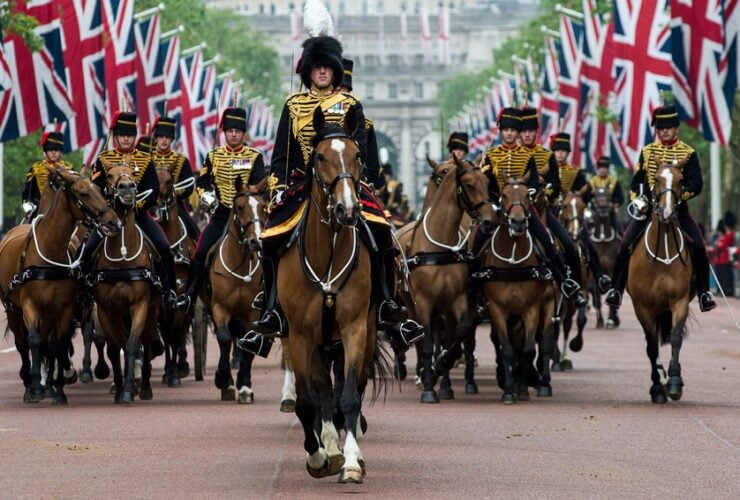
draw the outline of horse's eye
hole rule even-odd
[[[323,162],[325,159],[324,155],[320,153],[318,153],[317,158],[319,161]]]

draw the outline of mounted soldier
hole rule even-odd
[[[174,261],[167,238],[159,226],[147,212],[156,203],[159,192],[159,184],[154,165],[149,154],[137,150],[134,146],[137,133],[136,114],[129,112],[117,112],[113,117],[111,129],[112,140],[114,147],[100,153],[91,173],[91,179],[102,191],[110,196],[107,186],[107,168],[122,165],[128,166],[133,174],[137,192],[136,215],[136,224],[150,240],[159,255],[160,260],[158,272],[164,286],[163,300],[166,307],[173,307],[176,302]],[[92,231],[83,249],[84,253],[83,270],[86,274],[90,274],[94,261],[92,255],[102,241],[102,235],[97,231]]]
[[[497,122],[503,143],[486,151],[482,167],[489,179],[489,192],[491,200],[499,200],[501,190],[506,178],[526,179],[529,195],[533,197],[539,186],[539,178],[535,157],[530,149],[517,143],[523,123],[521,110],[514,108],[503,108],[499,114]],[[585,298],[580,291],[580,284],[570,277],[562,255],[557,250],[535,210],[532,210],[531,215],[528,219],[528,230],[532,237],[536,239],[544,250],[547,260],[545,264],[550,268],[557,283],[566,298],[575,298],[579,305],[585,305]],[[478,232],[474,241],[473,252],[478,255],[488,237]]]
[[[653,198],[660,193],[653,192],[656,181],[655,176],[659,166],[656,162],[669,163],[679,166],[683,175],[683,182],[678,192],[681,198],[678,210],[678,221],[681,228],[688,236],[695,273],[695,286],[698,293],[699,306],[702,313],[716,308],[716,303],[709,289],[709,263],[702,234],[692,217],[689,210],[688,201],[699,194],[704,186],[701,168],[696,151],[678,138],[679,120],[675,106],[664,106],[653,110],[652,123],[656,130],[656,140],[642,149],[631,185],[629,213],[633,218],[627,228],[616,260],[613,280],[614,286],[608,293],[605,300],[606,304],[615,308],[620,307],[622,298],[628,275],[628,264],[635,243],[642,234],[650,220],[649,216],[654,208]]]
[[[469,140],[467,132],[453,132],[448,136],[447,146],[449,154],[449,158],[453,158],[453,156],[463,161],[469,152],[469,146],[468,144]]]
[[[164,168],[170,172],[177,194],[178,212],[185,225],[189,237],[196,239],[200,236],[200,231],[188,208],[188,200],[194,189],[194,182],[188,182],[194,175],[190,162],[185,156],[172,150],[171,146],[176,137],[177,122],[172,118],[163,115],[155,120],[152,134],[154,141],[152,156],[156,168]]]
[[[240,178],[244,186],[256,186],[265,176],[264,160],[261,153],[256,149],[244,145],[247,128],[247,111],[242,108],[234,107],[225,109],[222,115],[220,127],[227,143],[209,152],[195,185],[201,193],[201,204],[214,213],[201,234],[190,269],[186,293],[179,297],[177,304],[180,309],[187,311],[195,303],[201,284],[206,272],[206,259],[211,248],[223,235],[227,227],[231,210],[236,193],[235,181]]]
[[[265,231],[262,236],[263,252],[262,260],[265,288],[262,317],[240,343],[241,348],[265,357],[275,336],[286,334],[284,316],[277,300],[276,277],[281,252],[305,211],[310,198],[309,188],[314,161],[314,139],[313,118],[315,109],[321,106],[327,123],[343,126],[345,117],[351,110],[360,125],[354,133],[354,139],[359,147],[361,161],[368,166],[363,170],[363,179],[376,180],[380,173],[368,171],[378,165],[368,165],[368,129],[360,101],[349,93],[336,91],[344,79],[340,43],[330,36],[318,36],[304,41],[302,55],[297,67],[302,82],[308,90],[289,96],[283,109],[277,130],[271,168],[272,174],[278,177],[278,184],[287,186],[268,215]],[[376,249],[371,258],[374,295],[381,327],[393,325],[385,330],[390,335],[402,326],[411,336],[400,341],[406,342],[418,336],[419,325],[407,318],[407,311],[393,300],[391,290],[395,283],[395,253],[390,232],[390,225],[385,216],[381,203],[376,199],[367,185],[363,184],[360,190],[363,220],[369,226]]]
[[[562,132],[555,135],[552,139],[551,148],[559,169],[561,197],[569,193],[578,193],[584,190],[583,202],[587,202],[588,187],[585,176],[580,166],[568,163],[568,157],[571,151],[570,135]],[[603,273],[597,251],[591,241],[589,233],[584,226],[580,236],[587,252],[588,264],[596,280],[600,293],[606,293],[611,285],[611,279]]]
[[[40,143],[42,150],[42,159],[34,163],[29,170],[26,176],[26,180],[22,194],[22,208],[25,220],[30,220],[37,214],[38,208],[40,202],[41,194],[48,184],[49,171],[47,167],[54,166],[71,170],[73,165],[61,159],[64,146],[64,138],[62,132],[43,132]]]
[[[609,158],[605,156],[601,156],[598,160],[597,165],[597,176],[592,176],[589,182],[592,193],[599,189],[605,189],[612,205],[609,216],[611,224],[620,236],[623,232],[623,226],[616,210],[624,203],[624,195],[620,184],[616,176],[608,174],[611,162]]]

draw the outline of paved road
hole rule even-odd
[[[276,358],[256,363],[254,379],[256,402],[250,406],[221,402],[211,380],[196,382],[190,377],[177,390],[155,385],[154,400],[125,407],[114,406],[105,380],[68,387],[69,407],[55,409],[46,401],[32,406],[21,402],[22,388],[17,373],[20,363],[7,338],[0,344],[0,498],[149,497],[212,498],[314,497],[343,494],[437,498],[484,496],[531,497],[663,497],[738,498],[740,494],[740,336],[727,309],[695,317],[683,351],[684,399],[659,407],[649,403],[649,367],[643,341],[629,305],[624,306],[624,326],[618,331],[587,330],[584,351],[573,358],[576,371],[554,375],[554,398],[507,406],[498,403],[500,392],[494,382],[493,355],[486,328],[479,328],[479,396],[463,395],[460,368],[455,373],[456,400],[422,407],[412,380],[388,395],[386,402],[366,408],[370,429],[362,448],[369,468],[365,485],[339,485],[334,478],[315,480],[305,472],[301,429],[294,415],[278,413],[282,377]],[[740,316],[740,300],[732,303]],[[159,359],[154,377],[162,373]],[[212,375],[215,358],[209,364]]]

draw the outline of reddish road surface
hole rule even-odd
[[[210,343],[209,378],[203,382],[185,379],[181,388],[171,389],[155,384],[154,400],[123,407],[113,405],[108,380],[68,387],[69,407],[52,408],[47,400],[35,405],[22,404],[22,386],[16,374],[21,363],[7,338],[0,345],[0,498],[144,497],[213,498],[314,497],[343,494],[382,495],[388,498],[416,497],[439,498],[483,496],[532,497],[740,497],[740,336],[724,303],[715,313],[696,315],[682,353],[684,400],[657,407],[649,402],[649,362],[629,304],[624,305],[624,326],[618,331],[587,330],[584,352],[573,356],[576,371],[553,375],[554,398],[506,406],[500,404],[487,328],[479,328],[479,396],[464,395],[460,368],[455,371],[456,400],[423,407],[411,379],[389,395],[386,402],[365,408],[370,428],[362,447],[369,471],[364,485],[340,485],[335,478],[316,480],[306,474],[301,429],[295,416],[278,412],[282,377],[276,358],[256,363],[254,379],[255,405],[220,402],[212,382],[215,342]],[[153,380],[161,375],[161,358],[156,361]],[[740,316],[740,301],[731,302]],[[667,367],[668,352],[661,357]]]

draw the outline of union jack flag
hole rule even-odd
[[[134,0],[102,0],[106,38],[105,43],[105,75],[107,95],[107,117],[109,122],[115,112],[124,107],[135,111],[136,93],[136,59],[137,53],[134,32]]]
[[[616,109],[619,125],[619,140],[625,148],[617,150],[617,162],[623,166],[634,166],[638,158],[640,149],[653,140],[651,121],[652,110],[662,104],[661,92],[672,90],[671,54],[669,17],[667,10],[667,0],[631,0],[633,1],[615,2],[613,39],[615,54],[613,73],[615,77]]]
[[[725,49],[723,55],[723,64],[727,64],[728,68],[728,74],[726,84],[740,89],[740,0],[723,0],[723,10],[725,30],[725,39],[724,43]]]
[[[542,74],[541,97],[539,112],[541,116],[539,143],[543,144],[547,144],[551,135],[557,133],[559,125],[559,103],[558,88],[557,84],[558,80],[558,61],[559,43],[552,36],[547,36],[545,40],[545,56]]]
[[[701,131],[706,139],[727,145],[732,124],[731,114],[735,87],[733,82],[727,83],[729,68],[727,61],[723,56],[725,49],[725,30],[722,0],[685,0],[681,2],[673,2],[671,6],[672,22],[673,73],[675,80],[674,93],[679,112],[689,125]]]
[[[203,63],[201,50],[197,50],[180,59],[180,89],[181,95],[179,101],[180,111],[180,132],[179,137],[180,149],[186,157],[190,159],[191,164],[199,168],[210,148],[206,139],[203,120],[206,113],[206,106],[204,89],[206,72]]]
[[[581,118],[581,95],[580,78],[582,63],[582,53],[584,26],[579,22],[561,15],[560,24],[560,48],[558,60],[558,92],[560,107],[559,115],[563,118],[563,127],[562,131],[570,134],[573,147],[572,160],[574,164],[580,164],[580,129],[579,122]]]
[[[140,127],[147,123],[153,124],[158,115],[157,110],[165,99],[164,62],[160,56],[160,18],[158,14],[148,18],[136,21],[134,31],[137,53],[136,63],[137,77],[136,82],[137,112],[139,119]]]

